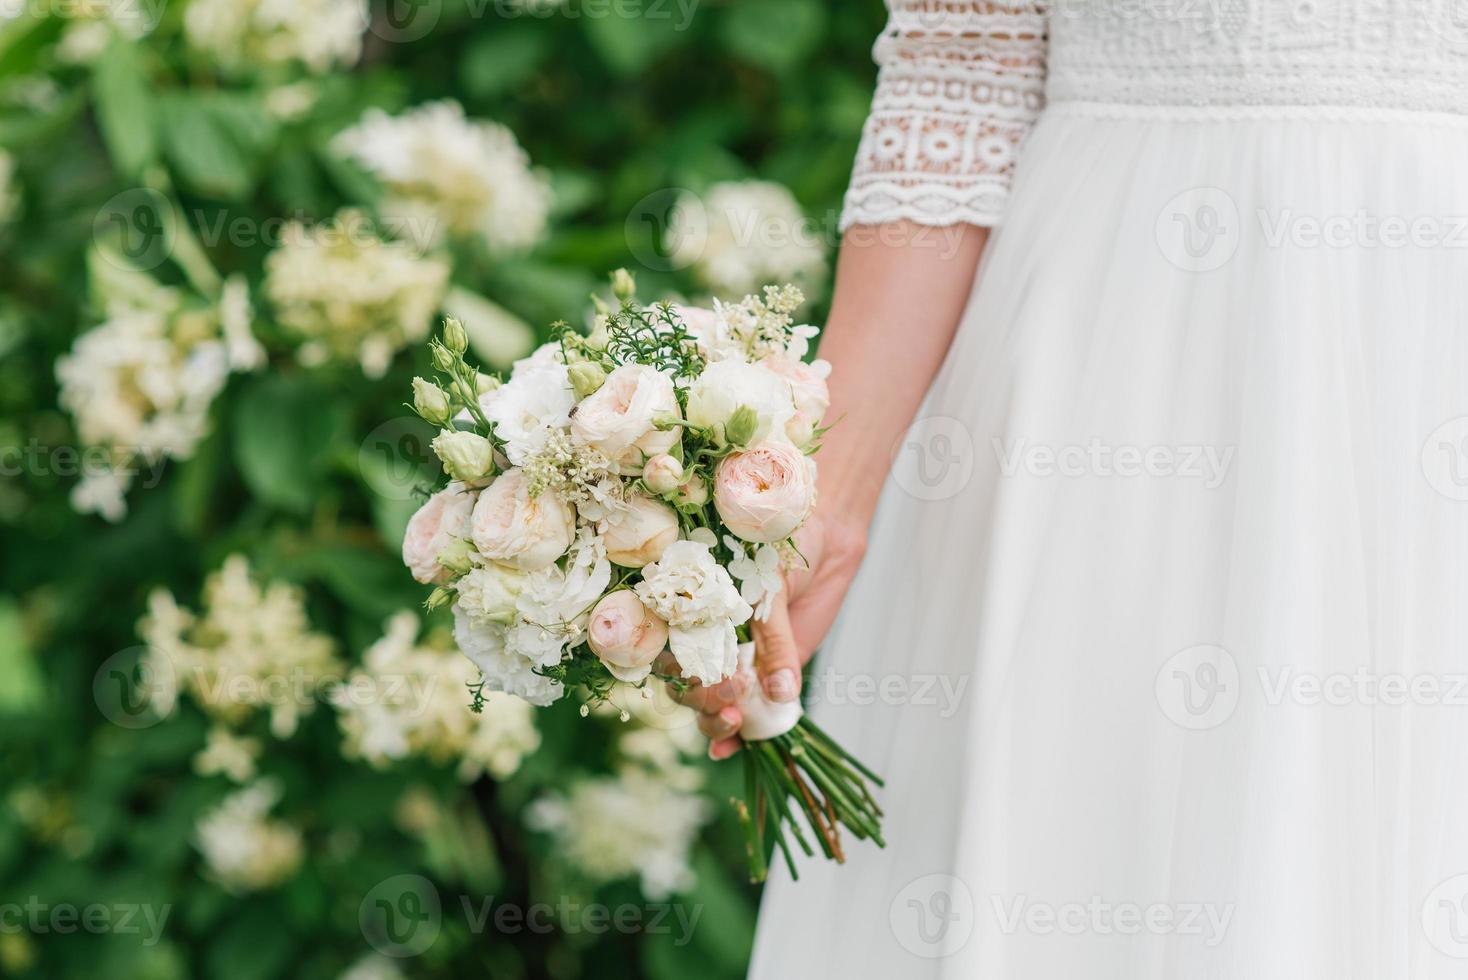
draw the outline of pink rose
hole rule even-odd
[[[452,578],[452,572],[438,563],[438,557],[456,538],[468,538],[470,517],[475,507],[476,494],[467,490],[462,483],[454,482],[432,496],[409,520],[403,544],[403,561],[417,581],[424,584],[441,584]]]
[[[482,491],[472,513],[471,530],[474,544],[485,557],[524,571],[535,571],[549,566],[565,553],[573,541],[575,532],[575,514],[573,508],[550,491],[532,498],[529,493],[529,480],[519,468],[504,472]]]
[[[643,495],[635,495],[628,498],[626,508],[613,511],[599,526],[607,552],[607,558],[614,563],[625,567],[640,568],[659,559],[668,545],[677,540],[680,528],[677,512],[665,503]]]
[[[582,442],[596,449],[626,469],[639,469],[646,458],[666,452],[680,439],[681,431],[677,428],[661,430],[655,426],[659,419],[679,419],[679,408],[671,378],[652,367],[640,364],[625,364],[614,369],[599,388],[580,402],[571,418],[571,431]]]
[[[793,444],[780,440],[766,440],[745,451],[731,454],[720,463],[715,474],[714,500],[717,511],[730,530],[742,540],[761,543],[773,543],[789,537],[808,517],[815,503],[815,463]]]
[[[684,466],[670,455],[660,454],[649,459],[643,467],[642,478],[648,489],[655,494],[664,495],[677,491],[685,479]]]
[[[588,625],[588,642],[593,652],[620,680],[640,680],[649,670],[652,663],[665,648],[668,640],[668,627],[666,622],[649,611],[631,590],[621,589],[602,598],[593,609]]]
[[[829,407],[830,397],[825,377],[830,366],[822,360],[812,364],[775,354],[763,358],[759,363],[789,383],[796,414],[786,423],[785,430],[790,439],[798,445],[804,446],[810,441]]]

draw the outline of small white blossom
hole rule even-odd
[[[769,602],[783,589],[782,561],[779,549],[772,545],[766,544],[754,547],[753,555],[749,554],[747,544],[729,534],[723,539],[735,557],[728,566],[731,576],[740,581],[740,596],[755,609],[755,619],[763,621],[768,619],[770,612]]]
[[[280,789],[273,781],[261,780],[228,796],[214,809],[205,814],[196,825],[195,844],[202,854],[211,876],[227,890],[238,893],[275,887],[294,875],[305,855],[301,833],[288,823],[267,816],[280,798]]]
[[[691,266],[702,283],[721,295],[743,295],[770,281],[817,282],[825,273],[825,250],[791,192],[780,184],[764,181],[743,181],[714,184],[702,200],[686,198],[675,212],[667,233],[667,244],[673,261],[681,267]]]
[[[505,444],[505,452],[512,464],[521,466],[546,447],[553,434],[569,427],[571,412],[575,405],[575,396],[564,364],[552,363],[518,372],[506,383],[482,398],[481,404],[488,418],[495,423],[495,433]]]
[[[184,15],[185,34],[190,45],[230,73],[298,62],[313,73],[322,74],[338,65],[350,66],[358,60],[369,15],[365,0],[191,0]]]
[[[215,725],[208,731],[205,747],[195,755],[193,762],[195,771],[203,776],[222,774],[237,783],[245,783],[253,779],[256,773],[256,763],[261,753],[262,746],[258,738],[237,735],[224,726]]]

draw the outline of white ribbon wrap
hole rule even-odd
[[[740,644],[738,672],[748,681],[748,694],[739,706],[743,716],[740,734],[744,739],[751,741],[767,740],[790,731],[803,716],[803,709],[798,698],[790,702],[775,702],[767,700],[754,667],[755,643]]]

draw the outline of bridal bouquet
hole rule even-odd
[[[555,339],[518,364],[503,384],[468,363],[465,329],[451,317],[430,347],[439,380],[414,379],[414,411],[441,430],[431,444],[449,480],[411,519],[404,542],[404,561],[419,582],[435,585],[428,606],[452,605],[457,644],[481,671],[472,706],[480,711],[485,690],[506,692],[543,706],[572,694],[588,706],[607,701],[618,686],[644,687],[655,677],[680,690],[692,680],[709,686],[743,673],[751,694],[743,705],[747,796],[734,802],[747,833],[752,875],[762,880],[770,852],[778,847],[795,876],[792,844],[813,855],[800,815],[826,857],[842,861],[839,827],[881,844],[880,812],[867,785],[879,779],[805,718],[799,704],[766,701],[754,672],[749,620],[766,615],[787,567],[801,560],[792,538],[815,506],[815,451],[828,402],[823,365],[804,362],[816,327],[796,325],[792,316],[804,298],[790,285],[709,309],[636,303],[631,276],[621,270],[612,278],[617,310],[600,303],[589,336],[557,323]]]

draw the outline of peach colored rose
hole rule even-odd
[[[714,500],[717,511],[731,532],[740,538],[750,542],[771,543],[787,539],[809,515],[815,504],[815,463],[796,446],[783,440],[766,440],[745,451],[731,454],[720,463],[715,474]]]
[[[829,407],[830,397],[825,376],[830,367],[824,362],[808,363],[773,353],[761,360],[760,364],[786,380],[790,385],[795,413],[784,426],[787,436],[799,446],[807,446]]]
[[[640,568],[658,559],[669,544],[677,540],[680,528],[677,513],[668,505],[650,497],[636,494],[628,499],[628,506],[612,513],[599,526],[607,551],[607,558],[614,563],[625,567]]]
[[[470,517],[475,507],[476,494],[467,490],[463,484],[456,482],[435,494],[413,515],[408,524],[402,548],[403,560],[416,580],[425,584],[439,584],[450,580],[452,573],[438,563],[438,557],[455,539],[468,537]]]
[[[665,649],[668,638],[668,627],[666,622],[649,611],[631,590],[622,589],[603,597],[592,610],[588,625],[588,642],[593,652],[620,680],[639,680],[645,676],[656,657]]]
[[[627,470],[639,469],[645,459],[668,451],[680,438],[680,429],[659,430],[655,423],[660,419],[679,419],[679,408],[671,378],[654,368],[640,364],[624,364],[613,370],[598,389],[578,403],[571,420],[571,432],[582,442],[596,449]]]
[[[575,531],[575,516],[573,508],[550,491],[531,498],[529,491],[529,480],[519,468],[502,473],[481,493],[472,513],[471,528],[474,544],[485,557],[524,571],[535,571],[553,564],[571,545]]]
[[[660,454],[649,459],[643,467],[642,478],[648,489],[657,495],[664,495],[676,491],[684,481],[684,466],[670,455]]]

